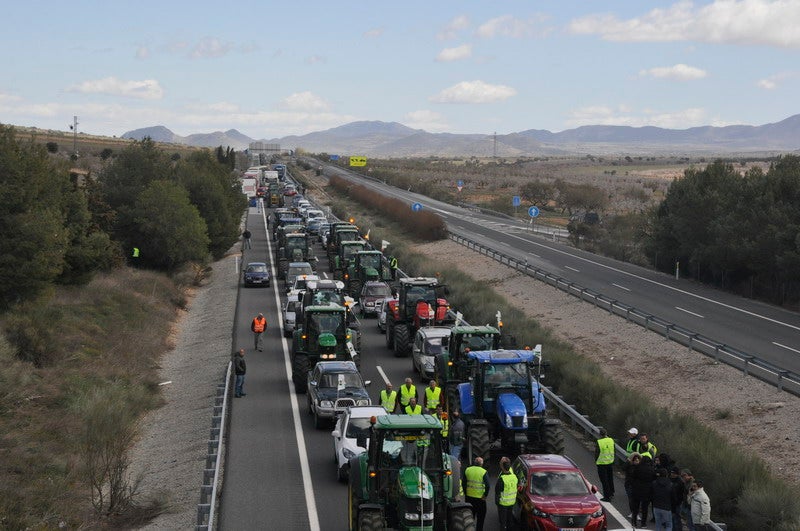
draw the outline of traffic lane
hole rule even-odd
[[[562,273],[563,277],[607,296],[619,293],[618,300],[686,328],[746,352],[750,352],[778,366],[800,373],[800,346],[797,332],[800,328],[794,323],[799,320],[797,314],[739,298],[688,282],[678,283],[664,274],[659,281],[629,273],[620,273],[601,265],[588,268],[586,258],[570,261],[575,267],[561,264],[561,268],[572,268]],[[528,241],[516,235],[506,235],[475,224],[470,238],[491,242],[492,247],[497,247],[497,241],[503,243],[509,255],[524,259],[526,251],[537,250],[541,260],[553,263],[563,252],[557,249],[551,249],[551,244]],[[520,242],[518,251],[510,248],[513,241]],[[557,273],[559,268],[544,268]],[[547,248],[557,254],[548,256]],[[620,286],[624,287],[622,294],[618,291]],[[659,275],[649,271],[648,275]],[[475,237],[478,232],[482,237]]]
[[[220,505],[220,529],[272,529],[278,521],[282,529],[306,530],[310,527],[292,413],[287,398],[289,389],[285,369],[278,315],[274,297],[276,287],[273,280],[270,288],[241,288],[237,302],[236,319],[233,341],[234,349],[245,348],[248,369],[244,387],[247,396],[233,399],[226,450],[225,474]],[[248,227],[252,234],[252,249],[244,251],[244,261],[264,261],[268,254],[265,229],[259,213],[251,207],[248,217]],[[253,317],[263,311],[268,323],[263,352],[256,351],[250,325]]]
[[[427,381],[421,380],[418,374],[412,370],[411,357],[395,357],[393,351],[385,347],[385,336],[378,332],[376,318],[361,319],[363,354],[361,369],[363,377],[372,381],[369,390],[373,403],[379,403],[379,393],[385,387],[385,383],[377,367],[380,366],[382,370],[397,389],[408,376],[412,379],[417,388],[418,395],[422,394]],[[600,485],[592,450],[587,449],[586,443],[569,432],[565,431],[565,453],[575,461],[589,481],[600,489]],[[609,527],[622,527],[626,526],[625,516],[628,512],[622,476],[618,473],[615,478],[615,490],[616,494],[613,504],[614,512],[609,511]],[[499,522],[494,501],[494,490],[491,491],[487,506],[486,530],[499,529]],[[490,475],[490,481],[493,490],[499,474],[499,465],[500,453],[494,452],[487,467]],[[335,468],[331,461],[327,474],[335,482]],[[342,514],[346,522],[346,504]],[[342,485],[342,489],[346,491],[346,486]],[[610,504],[603,504],[608,509]],[[330,443],[332,456],[332,439]]]

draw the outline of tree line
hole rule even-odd
[[[138,266],[173,272],[191,261],[202,263],[222,256],[238,238],[241,214],[246,205],[238,180],[231,170],[232,152],[203,150],[177,160],[159,148],[148,138],[133,143],[108,162],[96,177],[91,176],[82,185],[70,179],[68,163],[50,158],[46,146],[17,140],[12,127],[0,125],[0,291],[0,310],[36,296],[55,284],[81,284],[89,281],[94,273],[120,266],[132,258],[133,247],[139,248]]]

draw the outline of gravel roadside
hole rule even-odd
[[[166,511],[141,529],[152,530],[194,529],[202,481],[217,385],[223,380],[232,349],[232,334],[238,288],[236,261],[240,244],[238,242],[224,258],[212,264],[212,270],[205,283],[191,294],[188,308],[174,324],[173,333],[175,348],[162,356],[160,367],[160,382],[168,382],[161,386],[164,405],[141,419],[140,438],[130,453],[132,477],[142,476],[139,493],[146,499],[163,499],[167,506]]]

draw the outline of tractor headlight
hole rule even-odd
[[[522,426],[525,428],[529,427],[528,426],[528,419],[527,415],[523,417],[523,421]]]
[[[416,521],[420,521],[420,513],[405,513],[404,518],[407,520]],[[433,513],[422,513],[422,520],[433,520]]]
[[[505,426],[508,427],[512,427],[512,420],[510,414],[506,413],[505,418]]]
[[[332,408],[333,406],[333,401],[323,400],[321,401],[320,402],[320,407],[325,408]]]

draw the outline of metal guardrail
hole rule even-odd
[[[196,531],[204,530],[209,531],[215,529],[216,506],[218,495],[217,488],[219,484],[221,459],[227,424],[228,398],[230,394],[231,377],[233,364],[230,360],[227,366],[224,383],[218,383],[212,420],[212,425],[208,442],[208,453],[206,459],[201,490],[200,502],[197,507]]]
[[[628,321],[640,325],[646,329],[663,335],[667,339],[677,342],[689,348],[742,371],[747,376],[752,376],[777,387],[779,391],[785,391],[800,397],[800,375],[792,371],[786,370],[746,352],[678,325],[563,278],[542,269],[530,266],[523,261],[490,248],[472,240],[450,232],[450,239],[529,276],[546,283],[567,293],[624,318]]]

